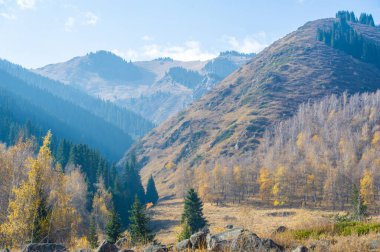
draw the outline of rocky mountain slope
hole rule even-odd
[[[330,94],[353,93],[367,91],[373,91],[380,88],[380,70],[374,65],[366,63],[341,50],[328,46],[323,42],[317,40],[317,29],[330,29],[337,20],[332,18],[313,21],[308,23],[274,43],[260,53],[253,59],[222,81],[219,85],[187,109],[168,120],[145,137],[133,148],[142,167],[141,173],[145,179],[152,174],[155,176],[160,193],[164,196],[178,193],[181,188],[179,177],[186,176],[186,171],[198,165],[203,161],[209,163],[220,157],[235,158],[250,154],[254,151],[262,136],[263,132],[275,123],[291,116],[301,103],[315,100]],[[380,28],[354,24],[350,24],[358,33],[371,34],[370,39],[375,40],[379,43]]]
[[[193,61],[187,62],[177,61],[170,58],[160,58],[152,61],[128,62],[110,52],[100,51],[95,53],[90,53],[82,57],[76,57],[66,62],[49,65],[33,71],[45,76],[79,88],[92,95],[115,103],[142,115],[155,123],[159,123],[184,108],[193,101],[200,97],[227,76],[254,56],[254,54],[241,54],[233,51],[221,53],[217,58],[209,61]]]

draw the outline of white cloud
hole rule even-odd
[[[16,2],[18,6],[22,9],[32,9],[34,8],[36,4],[36,0],[17,0]]]
[[[144,35],[144,36],[140,38],[144,41],[152,41],[153,39],[154,38],[148,35]]]
[[[85,18],[84,24],[89,25],[96,25],[98,21],[99,18],[94,13],[90,12],[87,12],[86,11],[84,19]]]
[[[203,51],[201,47],[201,43],[197,41],[192,40],[190,41],[186,41],[183,45],[167,46],[162,46],[155,44],[148,45],[143,47],[143,52],[144,58],[170,57],[177,60],[187,61],[198,60],[207,60],[215,57],[216,55],[215,53],[211,53],[206,51]]]
[[[246,37],[240,40],[233,36],[226,36],[225,39],[226,41],[232,49],[240,52],[247,53],[253,53],[251,52],[257,53],[264,49],[264,48],[268,46],[267,38],[266,33],[262,32],[248,37]]]
[[[15,20],[17,18],[14,14],[2,12],[1,14],[0,12],[0,16],[4,18],[5,19],[11,20]]]
[[[67,33],[68,32],[72,31],[73,26],[74,28],[75,23],[75,19],[72,17],[68,17],[64,25],[64,29]]]

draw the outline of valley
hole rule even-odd
[[[138,35],[138,28],[129,39],[136,49],[123,51],[112,48],[124,34],[119,33],[111,40],[103,34],[83,48],[99,48],[92,43],[111,42],[107,50],[78,50],[77,56],[41,66],[24,67],[5,59],[0,59],[0,251],[44,252],[89,251],[104,252],[167,252],[171,251],[230,252],[380,251],[380,27],[369,13],[338,10],[334,16],[325,19],[326,13],[319,10],[318,19],[310,20],[309,16],[304,24],[280,36],[272,43],[263,42],[268,35],[264,31],[240,40],[225,33],[205,49],[190,37],[183,47],[166,42],[160,45],[154,36]],[[136,20],[114,17],[104,20],[87,11],[84,21],[71,15],[65,24],[65,36],[80,40],[79,29],[105,29],[95,24],[103,21],[108,35],[112,34],[117,25],[109,26],[111,20],[123,19],[127,24]],[[0,0],[0,7],[20,8],[21,13],[42,11],[30,2],[17,1],[16,5]],[[234,13],[235,19],[228,21],[243,26],[232,30],[245,34],[247,27]],[[316,3],[298,2],[297,9],[302,10]],[[160,27],[167,17],[162,16],[150,25]],[[19,22],[1,13],[0,17],[12,22]],[[214,30],[230,28],[226,20],[218,18],[226,25]],[[76,5],[64,5],[64,13]],[[292,15],[288,20],[305,20]],[[210,28],[204,35],[216,32]],[[205,28],[196,24],[198,32]],[[269,29],[269,23],[259,24]],[[228,6],[221,2],[217,6]]]

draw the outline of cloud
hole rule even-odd
[[[0,12],[0,16],[5,19],[11,20],[15,20],[17,18],[14,14],[2,12],[1,14]]]
[[[186,61],[199,60],[207,60],[215,57],[217,55],[214,53],[212,53],[202,50],[200,41],[189,40],[191,41],[186,41],[183,45],[167,46],[162,46],[155,44],[148,45],[143,47],[143,51],[144,57],[148,58],[169,57],[178,60]]]
[[[99,18],[94,13],[90,12],[86,12],[84,17],[85,19],[84,24],[89,25],[96,25],[98,21]]]
[[[257,53],[259,52],[269,45],[267,37],[265,33],[263,32],[257,34],[247,37],[246,37],[240,40],[233,36],[225,36],[225,39],[229,46],[234,50],[245,53],[253,53],[251,52]]]
[[[31,9],[35,8],[36,2],[36,0],[17,0],[16,2],[18,6],[22,9]]]
[[[71,17],[68,17],[64,25],[64,29],[67,33],[68,32],[72,31],[73,26],[74,28],[75,22],[75,18]]]
[[[144,36],[140,38],[144,41],[151,41],[154,39],[152,37],[148,35],[144,35]]]

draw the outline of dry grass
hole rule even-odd
[[[339,236],[326,232],[331,230],[333,225],[333,216],[339,213],[331,211],[300,209],[268,209],[256,208],[252,206],[236,205],[217,206],[209,204],[204,204],[204,213],[209,222],[211,234],[224,231],[227,224],[232,224],[236,227],[240,227],[248,229],[260,236],[266,238],[270,238],[290,251],[299,245],[314,246],[314,251],[346,251],[350,252],[369,251],[368,244],[374,240],[379,240],[380,245],[380,235],[372,233],[361,236],[356,235],[344,236]],[[153,227],[158,241],[164,244],[175,244],[183,206],[183,201],[178,199],[174,199],[161,202],[151,210]],[[291,230],[304,230],[311,229],[322,234],[318,237],[312,237],[305,239],[296,239],[292,231],[274,235],[273,231],[280,226],[285,226]],[[374,216],[371,221],[378,221],[380,217]],[[329,250],[324,245],[325,243],[329,244]],[[287,215],[282,215],[287,212]]]

